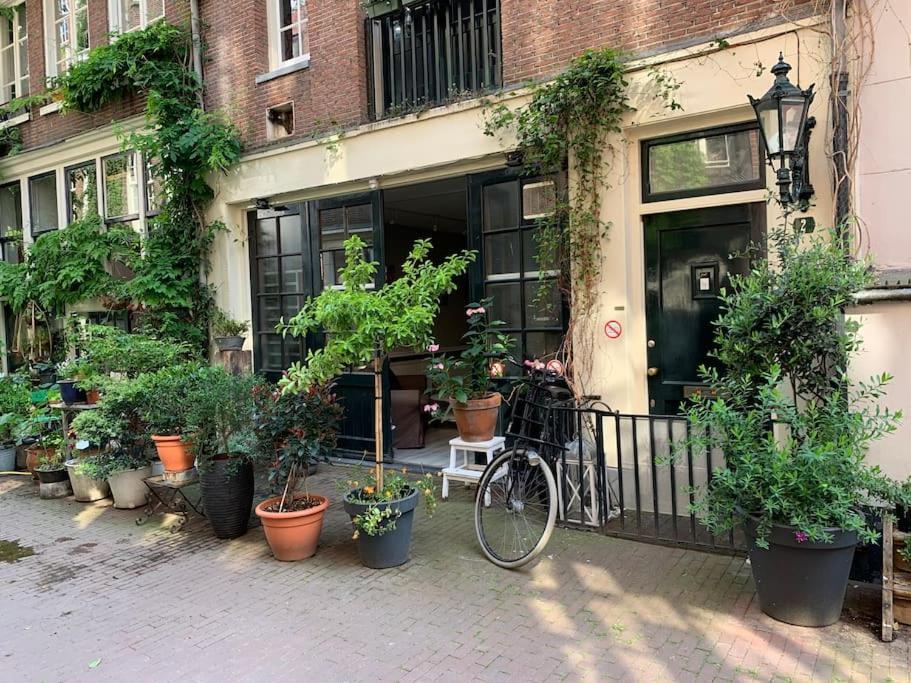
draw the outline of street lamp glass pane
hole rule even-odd
[[[778,116],[777,108],[773,105],[769,108],[765,108],[758,110],[759,120],[764,134],[769,156],[775,156],[781,152],[781,142],[779,133]]]
[[[783,150],[786,153],[791,153],[796,148],[800,132],[804,110],[805,99],[801,98],[788,98],[781,101]]]

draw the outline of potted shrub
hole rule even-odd
[[[238,350],[242,349],[244,342],[244,335],[250,325],[246,322],[238,321],[232,318],[220,308],[216,308],[212,317],[212,329],[214,338],[219,351],[234,350]]]
[[[120,442],[113,444],[105,451],[79,459],[76,465],[77,474],[96,480],[107,480],[114,500],[114,507],[120,509],[134,509],[147,503],[148,490],[143,480],[151,476],[148,452],[144,441]]]
[[[403,264],[401,277],[373,290],[377,265],[365,259],[366,244],[355,234],[345,241],[345,265],[340,271],[343,288],[327,288],[316,298],[308,298],[300,312],[277,328],[296,337],[319,331],[326,332],[326,343],[318,350],[309,352],[305,362],[293,364],[279,383],[284,392],[299,393],[330,381],[347,367],[360,367],[372,362],[375,376],[374,387],[375,492],[384,497],[373,506],[397,507],[406,504],[398,496],[411,497],[410,489],[398,485],[389,488],[385,486],[383,462],[383,395],[381,383],[381,369],[388,350],[400,348],[424,348],[430,344],[434,319],[438,313],[440,296],[455,289],[455,280],[466,271],[476,254],[467,251],[448,256],[437,265],[428,258],[432,248],[430,240],[417,240]],[[375,536],[377,545],[402,543],[397,537],[384,533]]]
[[[460,438],[468,442],[484,442],[494,438],[501,399],[501,395],[496,388],[491,370],[492,364],[503,360],[513,342],[507,335],[496,333],[496,329],[503,326],[502,321],[491,321],[488,314],[492,301],[491,297],[469,305],[466,309],[469,330],[462,336],[467,346],[455,359],[447,355],[431,357],[426,371],[430,386],[428,393],[449,405],[441,410],[438,404],[430,404],[429,408],[437,419],[443,419],[451,413],[455,416]],[[433,354],[439,349],[435,343],[427,347]]]
[[[725,369],[702,368],[705,379],[713,391],[698,396],[688,414],[694,434],[688,445],[723,451],[726,467],[716,471],[696,503],[709,529],[716,534],[742,524],[747,536],[752,570],[762,611],[780,621],[807,626],[824,626],[839,619],[857,540],[874,541],[877,536],[861,506],[874,498],[892,502],[902,498],[901,488],[876,468],[864,464],[870,442],[894,430],[900,415],[880,405],[888,375],[857,383],[847,377],[848,360],[859,346],[858,321],[844,318],[842,310],[871,279],[865,264],[849,259],[840,246],[842,236],[803,238],[799,234],[778,230],[769,236],[775,260],[757,259],[749,275],[732,278],[731,291],[722,294],[722,314],[716,323],[714,359]]]
[[[127,425],[123,418],[104,409],[100,408],[95,410],[81,412],[72,421],[70,428],[76,439],[75,449],[78,456],[65,462],[75,499],[80,502],[89,502],[110,496],[110,487],[105,478],[92,478],[83,473],[79,465],[81,458],[97,455],[118,447],[127,432]]]
[[[64,497],[68,495],[70,491],[67,470],[63,463],[62,452],[62,444],[63,438],[62,434],[48,434],[43,441],[44,450],[35,469],[39,482],[39,498],[48,499]]]
[[[16,425],[16,443],[24,448],[26,455],[26,469],[37,479],[36,469],[42,459],[52,455],[53,445],[62,434],[59,430],[59,416],[46,405],[34,405],[30,410],[29,414]]]
[[[60,364],[57,368],[57,383],[60,390],[61,400],[68,405],[86,402],[86,392],[76,384],[85,378],[87,374],[87,368],[84,362],[79,359],[71,359]]]
[[[138,414],[155,444],[156,450],[166,473],[177,474],[191,470],[194,465],[194,455],[188,443],[187,424],[187,415],[191,405],[191,397],[200,379],[201,366],[194,363],[163,367],[156,372],[141,374],[136,379],[137,390],[143,395]]]
[[[270,464],[269,480],[274,490],[282,490],[281,495],[268,498],[256,506],[256,514],[260,517],[266,537],[275,558],[284,562],[305,559],[316,552],[324,515],[329,503],[327,498],[310,493],[306,488],[307,475],[314,463],[327,459],[334,449],[343,411],[329,385],[312,385],[305,391],[285,394],[279,389],[260,384],[254,390],[255,411],[254,428],[256,453],[259,459]]]
[[[200,371],[200,376],[189,396],[190,406],[187,415],[187,422],[194,435],[192,446],[200,478],[201,494],[207,517],[217,538],[228,539],[246,534],[252,507],[254,488],[254,476],[252,462],[253,390],[260,380],[252,375],[235,376],[220,367],[210,367]]]
[[[14,471],[16,467],[16,437],[24,420],[28,414],[30,406],[30,392],[27,384],[14,377],[7,376],[0,379],[0,472]]]

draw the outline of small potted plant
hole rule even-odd
[[[107,480],[114,500],[114,507],[118,509],[134,509],[147,503],[148,490],[143,480],[151,476],[150,458],[144,440],[112,443],[107,450],[79,459],[76,468],[77,474],[96,480]]]
[[[43,442],[44,450],[35,469],[39,482],[39,497],[45,499],[59,498],[67,496],[70,491],[67,470],[63,463],[62,450],[63,435],[58,433],[46,434]]]
[[[187,416],[191,406],[191,397],[201,379],[201,368],[196,362],[161,368],[158,372],[140,374],[135,380],[137,387],[143,398],[137,413],[154,442],[158,456],[163,464],[165,473],[175,475],[189,471],[194,467],[194,454],[188,443],[190,436],[187,432]]]
[[[749,275],[734,278],[730,290],[721,295],[722,312],[716,324],[714,357],[722,368],[702,368],[705,381],[713,389],[698,396],[688,412],[692,433],[684,447],[723,452],[726,467],[714,471],[710,482],[701,490],[696,506],[709,530],[717,534],[742,525],[747,536],[750,562],[761,609],[774,619],[805,626],[823,626],[836,622],[840,615],[856,544],[878,539],[862,507],[866,501],[907,502],[904,488],[864,462],[870,443],[894,430],[900,415],[880,405],[889,376],[884,374],[867,382],[855,382],[846,374],[850,358],[859,347],[859,322],[844,318],[843,310],[856,292],[869,285],[871,276],[866,264],[846,257],[839,234],[806,239],[792,230],[778,230],[768,236],[776,258],[755,260]]]
[[[254,494],[253,449],[253,390],[261,380],[251,375],[234,375],[220,367],[210,367],[203,370],[188,397],[190,405],[187,415],[187,424],[194,434],[191,448],[195,456],[200,479],[201,494],[207,517],[217,537],[225,539],[236,538],[247,532]]]
[[[244,336],[249,327],[249,323],[233,319],[226,312],[219,308],[216,308],[212,317],[212,329],[214,338],[219,351],[235,350],[239,350],[243,348],[244,340]]]
[[[72,421],[70,428],[76,439],[75,450],[78,456],[65,461],[75,499],[80,502],[89,502],[105,498],[110,495],[110,488],[105,477],[92,478],[83,473],[79,465],[81,459],[102,454],[117,448],[127,432],[127,425],[123,418],[99,407],[99,409],[81,412]]]
[[[79,359],[70,359],[57,366],[57,383],[60,390],[61,400],[68,405],[71,405],[86,402],[86,392],[76,384],[85,378],[87,370],[85,363]]]
[[[15,377],[6,376],[0,379],[0,472],[14,471],[16,466],[16,436],[29,411],[30,405],[30,394],[28,385]]]
[[[493,379],[500,374],[490,368],[500,366],[513,342],[507,335],[495,332],[505,323],[490,320],[488,315],[493,299],[487,298],[478,303],[469,304],[466,310],[468,330],[463,336],[466,347],[457,357],[432,355],[427,370],[429,385],[428,394],[447,404],[444,409],[435,403],[428,406],[436,419],[443,419],[451,413],[455,416],[460,438],[468,442],[482,442],[491,440],[495,433],[501,398]],[[427,348],[434,354],[439,349],[435,343]]]
[[[27,416],[16,424],[16,443],[24,448],[26,456],[26,469],[37,479],[36,469],[41,460],[51,455],[49,444],[53,444],[59,435],[62,439],[62,434],[59,430],[59,415],[46,405],[34,405]]]
[[[270,464],[269,480],[274,490],[281,490],[281,495],[270,497],[256,506],[256,514],[260,517],[266,537],[275,558],[284,561],[294,561],[308,558],[316,552],[324,515],[329,503],[327,498],[312,493],[306,488],[307,476],[314,463],[327,460],[335,448],[338,431],[342,416],[342,408],[329,384],[313,385],[301,393],[283,393],[280,389],[258,384],[253,393],[255,404],[254,433],[256,437],[256,451],[260,460]]]

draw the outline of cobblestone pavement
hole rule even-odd
[[[13,563],[0,562],[0,681],[167,681],[380,680],[519,681],[560,680],[623,681],[804,680],[909,681],[910,637],[902,632],[894,644],[877,640],[870,619],[849,616],[827,629],[803,629],[775,623],[758,611],[748,568],[742,559],[630,542],[578,531],[557,530],[544,558],[527,571],[505,572],[482,559],[473,535],[470,492],[459,487],[431,520],[419,512],[411,562],[400,568],[377,572],[360,567],[346,517],[338,503],[330,508],[316,557],[299,563],[273,561],[259,526],[233,542],[216,540],[202,519],[175,534],[168,531],[169,518],[158,516],[140,528],[133,523],[139,513],[68,500],[39,500],[28,477],[0,477],[0,538],[33,547],[36,554]],[[310,489],[337,497],[333,480],[344,474],[336,467],[311,479]]]

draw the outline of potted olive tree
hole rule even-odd
[[[714,367],[701,369],[712,390],[697,397],[688,414],[694,431],[689,446],[718,449],[724,454],[726,467],[716,471],[696,502],[706,524],[716,534],[742,524],[748,540],[752,570],[762,611],[781,621],[806,626],[824,626],[839,619],[857,540],[873,541],[877,535],[861,508],[867,501],[900,499],[900,486],[863,461],[871,442],[894,430],[900,414],[879,405],[889,376],[885,374],[868,382],[852,382],[847,375],[848,361],[859,346],[859,323],[842,315],[855,293],[871,282],[866,264],[849,259],[840,245],[840,235],[806,237],[780,229],[769,236],[774,259],[759,258],[748,275],[732,278],[731,291],[722,293],[722,312],[716,324]]]
[[[466,346],[458,357],[432,355],[426,372],[430,383],[429,393],[436,398],[447,402],[447,407],[442,410],[438,404],[429,404],[435,418],[444,419],[450,412],[454,414],[460,438],[468,442],[484,442],[494,438],[501,397],[493,382],[491,364],[502,360],[513,342],[506,334],[497,334],[496,329],[504,325],[503,321],[490,321],[489,312],[493,298],[487,298],[478,303],[471,303],[466,309],[468,330],[463,336]],[[439,349],[435,343],[428,347],[433,354]]]
[[[266,537],[275,558],[286,562],[305,559],[316,552],[324,515],[329,503],[328,498],[310,492],[306,486],[308,474],[316,462],[327,460],[335,448],[338,431],[342,416],[342,407],[328,384],[311,384],[306,390],[295,393],[262,384],[254,389],[255,412],[254,429],[257,458],[269,465],[269,480],[274,490],[281,490],[281,495],[270,497],[256,506],[256,514],[260,517]]]
[[[374,484],[372,490],[360,487],[346,495],[346,509],[353,519],[365,514],[373,515],[372,510],[388,509],[379,524],[388,528],[386,533],[376,535],[380,551],[369,558],[363,554],[365,533],[357,536],[362,561],[374,567],[396,566],[407,561],[410,547],[410,524],[394,524],[394,520],[413,512],[418,494],[411,484],[395,485],[395,491],[385,485],[383,463],[383,439],[381,369],[388,350],[399,348],[426,348],[430,343],[434,319],[439,311],[439,298],[456,287],[456,278],[465,272],[475,256],[471,251],[449,256],[439,264],[434,264],[429,257],[432,246],[429,240],[416,241],[402,266],[402,275],[394,281],[373,290],[377,264],[364,259],[366,244],[355,234],[345,242],[346,264],[340,271],[343,288],[327,288],[317,297],[308,299],[299,313],[278,328],[285,333],[299,336],[318,331],[327,333],[326,345],[315,351],[311,350],[303,363],[294,364],[280,382],[284,392],[298,393],[330,381],[349,366],[360,367],[372,363],[374,370],[375,413],[374,418],[375,452]]]
[[[227,539],[239,537],[247,532],[254,494],[253,449],[253,390],[261,380],[252,375],[234,375],[221,367],[207,367],[198,372],[197,379],[189,393],[186,423],[193,436],[191,451],[195,456],[200,479],[201,494],[207,517],[217,538]]]

